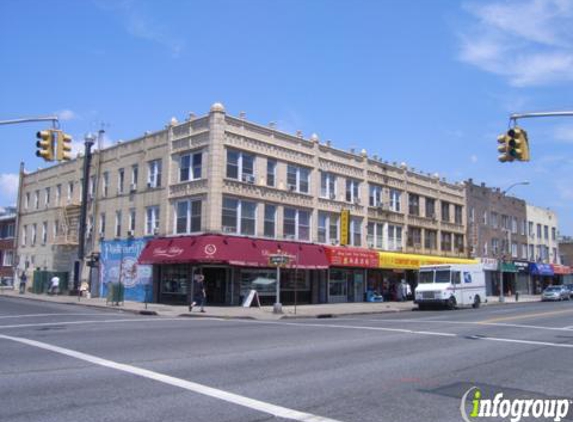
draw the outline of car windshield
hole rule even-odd
[[[428,284],[433,283],[433,279],[434,271],[421,271],[419,274],[419,283],[422,284]]]
[[[440,271],[436,271],[436,283],[449,283],[450,281],[450,271],[448,270],[442,270]]]
[[[545,290],[548,292],[558,292],[562,289],[559,287],[549,287]]]

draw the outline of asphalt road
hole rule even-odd
[[[290,421],[461,421],[460,406],[462,394],[475,385],[486,395],[502,391],[507,398],[573,398],[573,302],[492,306],[474,310],[412,312],[326,319],[295,319],[270,322],[200,318],[161,318],[0,297],[0,420],[13,422],[36,421],[80,422],[97,421]],[[567,418],[573,421],[573,404]]]

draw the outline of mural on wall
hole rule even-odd
[[[141,238],[133,238],[135,239],[102,241],[100,244],[100,249],[101,253],[100,258],[100,276],[101,294],[103,297],[107,296],[109,288],[109,283],[122,283],[125,288],[124,299],[128,300],[145,302],[146,294],[148,295],[148,301],[151,301],[152,273],[152,266],[148,265],[140,265],[137,261],[148,240]]]

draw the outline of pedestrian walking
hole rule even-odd
[[[25,294],[26,289],[27,277],[25,272],[23,271],[21,274],[20,279],[19,290],[19,294]]]
[[[203,274],[196,275],[196,283],[194,293],[194,298],[190,308],[190,312],[193,306],[200,305],[200,312],[205,313],[204,307],[206,300],[206,294],[204,278]]]
[[[55,276],[51,278],[48,294],[52,295],[55,294],[57,295],[59,292],[59,285],[60,281],[59,277]]]

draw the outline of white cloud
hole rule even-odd
[[[57,111],[56,114],[61,121],[66,121],[76,119],[80,117],[73,111],[68,109],[63,109],[65,110]]]
[[[19,174],[5,173],[0,175],[0,194],[7,198],[12,202],[15,202],[16,200],[18,190],[19,178]]]
[[[535,0],[521,1],[512,0],[490,2],[486,4],[479,2],[469,3],[465,8],[473,17],[474,23],[460,32],[460,60],[469,63],[486,71],[506,77],[510,84],[516,86],[528,86],[573,80],[573,2],[569,0]]]
[[[560,125],[562,126],[557,126],[554,131],[554,139],[560,143],[573,144],[573,125]]]

